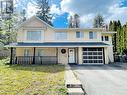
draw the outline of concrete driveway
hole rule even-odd
[[[85,89],[87,94],[90,95],[127,95],[127,65],[123,66],[124,65],[92,65],[94,66],[88,65],[80,66],[74,65],[76,66],[71,66],[72,69],[76,75],[82,83],[84,88]]]

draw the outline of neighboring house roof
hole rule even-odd
[[[26,43],[21,42],[17,43],[12,43],[9,45],[4,46],[7,47],[80,47],[78,46],[85,47],[91,47],[93,46],[96,47],[94,46],[99,47],[104,47],[108,46],[108,44],[101,42],[52,42],[38,43]]]

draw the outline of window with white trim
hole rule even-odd
[[[109,41],[109,37],[107,36],[105,36],[105,41]]]
[[[102,35],[101,37],[102,41],[104,41],[104,37]]]
[[[109,41],[109,36],[102,36],[102,41]]]
[[[67,38],[67,33],[65,32],[56,32],[55,36],[56,38],[56,40],[66,40]]]
[[[76,34],[76,38],[83,38],[84,36],[84,32],[81,32],[77,31]]]
[[[89,32],[89,39],[97,39],[97,32]]]
[[[27,40],[32,41],[40,41],[41,39],[41,31],[37,31],[39,30],[35,31],[27,31]]]

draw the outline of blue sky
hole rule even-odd
[[[127,0],[126,0],[123,2],[123,6],[127,7]]]
[[[105,18],[105,23],[108,24],[110,20],[121,20],[122,24],[125,24],[127,21],[127,0],[93,0],[95,1],[91,0],[62,0],[63,1],[59,0],[55,0],[58,2],[53,2],[52,6],[53,5],[54,5],[58,6],[55,8],[60,10],[58,11],[62,13],[63,14],[55,13],[57,14],[54,20],[53,21],[54,27],[61,28],[66,28],[68,25],[68,20],[69,16],[74,14],[76,13],[80,15],[80,24],[81,24],[80,26],[84,28],[87,27],[92,27],[93,19],[99,12],[102,16],[103,14],[104,20]]]
[[[56,18],[53,22],[54,27],[61,28],[66,28],[68,25],[68,19],[67,19],[69,14],[67,13],[65,13],[60,16],[56,17]]]
[[[104,19],[106,24],[108,24],[110,20],[120,20],[122,24],[125,24],[127,21],[127,0],[49,0],[50,2],[51,12],[53,15],[53,19],[52,21],[54,25],[54,27],[59,28],[66,28],[68,25],[68,20],[70,16],[76,13],[79,14],[80,18],[80,27],[85,28],[92,27],[93,19],[98,13],[102,15],[103,15]],[[35,14],[37,10],[34,5],[33,5],[29,3],[26,8],[28,10],[27,12],[27,16],[30,16],[35,15]],[[21,2],[25,1],[29,1],[27,0],[20,0]],[[20,3],[19,5],[21,6]]]

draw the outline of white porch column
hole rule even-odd
[[[78,64],[82,64],[83,62],[82,55],[83,51],[82,53],[82,47],[78,47]]]
[[[109,46],[105,48],[104,47],[105,57],[105,64],[109,64],[110,62],[114,62],[113,50],[113,46]]]
[[[108,64],[109,61],[108,56],[108,51],[107,47],[104,48],[104,52],[105,56],[104,54],[105,58],[105,64]]]
[[[110,62],[114,62],[114,58],[113,51],[113,46],[109,46],[108,48],[109,54],[109,58]]]

